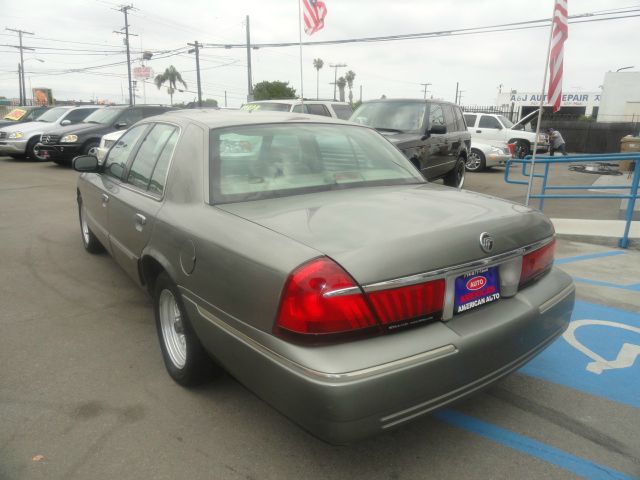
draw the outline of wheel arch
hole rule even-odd
[[[169,277],[176,283],[175,273],[166,259],[157,252],[144,252],[138,263],[138,271],[141,284],[146,287],[149,293],[153,294],[156,280],[161,273],[166,272]]]
[[[520,142],[525,143],[530,149],[531,145],[531,141],[523,138],[515,137],[510,139],[509,139],[507,143],[516,143]]]

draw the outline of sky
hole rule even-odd
[[[312,59],[322,58],[325,65],[319,73],[319,97],[332,99],[334,72],[328,64],[346,63],[339,75],[349,70],[355,71],[354,98],[372,99],[384,95],[388,98],[422,98],[424,83],[430,83],[428,96],[454,101],[457,81],[465,105],[495,105],[497,90],[541,91],[549,28],[388,42],[303,47],[302,55],[304,97],[316,97],[316,74]],[[128,101],[126,64],[97,68],[89,72],[68,72],[74,69],[126,61],[122,36],[112,32],[124,27],[124,17],[114,0],[22,0],[18,2],[0,0],[0,44],[17,45],[17,35],[4,28],[22,29],[36,34],[24,36],[24,45],[36,48],[25,53],[26,86],[51,88],[56,99]],[[130,14],[130,31],[139,36],[131,37],[132,63],[137,66],[141,50],[157,52],[177,50],[189,43],[245,43],[245,15],[250,15],[251,43],[298,41],[298,5],[296,0],[183,0],[179,2],[163,0],[132,0],[135,8]],[[324,0],[328,12],[324,29],[310,37],[303,33],[303,40],[316,41],[449,30],[547,18],[552,14],[554,0],[384,0]],[[570,25],[564,60],[564,91],[598,91],[605,72],[632,65],[640,71],[640,17]],[[247,62],[245,49],[204,48],[201,52],[202,97],[215,99],[223,106],[226,90],[228,107],[239,107],[247,98]],[[253,82],[285,80],[300,94],[300,54],[297,47],[252,49]],[[194,55],[184,52],[164,58],[153,58],[148,64],[158,74],[172,64],[182,73],[188,92],[174,94],[174,102],[187,102],[195,99],[196,79]],[[18,98],[18,49],[0,45],[0,97]],[[569,0],[569,15],[628,7],[640,7],[640,0]],[[150,82],[137,90],[138,102],[169,104],[166,88],[159,90]]]

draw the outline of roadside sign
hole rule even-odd
[[[133,68],[134,77],[137,79],[145,79],[150,78],[153,74],[151,67],[145,66],[138,66]]]

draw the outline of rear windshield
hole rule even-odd
[[[240,110],[249,111],[274,111],[289,112],[291,109],[291,104],[283,103],[270,102],[268,103],[249,103],[242,106]]]
[[[53,108],[48,110],[36,120],[39,122],[53,122],[57,120],[64,114],[69,111],[69,108]]]
[[[420,131],[425,115],[427,105],[426,102],[376,102],[366,103],[357,108],[349,120],[373,127],[380,130],[416,133]]]
[[[211,148],[210,189],[213,203],[239,202],[331,190],[383,185],[416,184],[426,182],[421,175],[402,153],[375,131],[362,127],[343,125],[305,124],[243,126],[212,130],[210,136]]]

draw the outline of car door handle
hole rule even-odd
[[[105,203],[105,204],[109,201],[109,197],[108,195],[103,193],[101,196],[103,203]]]
[[[135,216],[135,220],[136,224],[142,226],[146,224],[146,217],[143,215],[139,213],[138,212]]]

